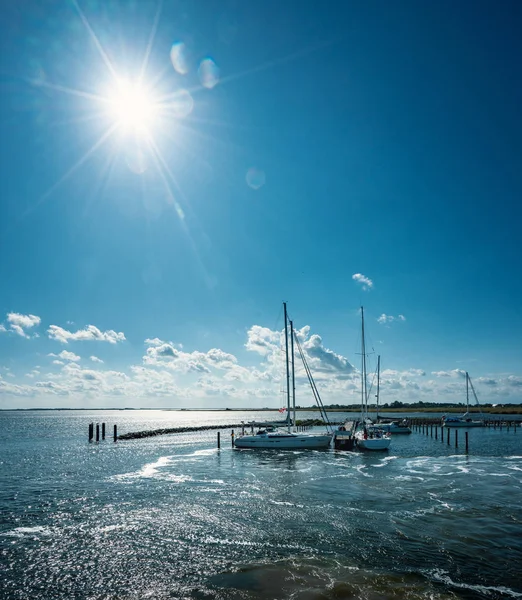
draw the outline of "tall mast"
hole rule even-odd
[[[287,400],[287,424],[288,430],[290,433],[290,384],[289,361],[288,334],[288,324],[287,309],[286,302],[283,302],[284,311],[285,333],[285,352],[286,374],[286,384]]]
[[[361,312],[362,334],[362,380],[361,384],[362,406],[362,410],[365,416],[367,416],[367,393],[366,370],[366,358],[365,343],[364,320],[364,310],[361,305]]]
[[[379,403],[380,383],[380,355],[378,356],[377,371],[377,390],[376,397],[377,405],[376,416],[376,420],[378,423],[379,413],[378,415],[379,407]]]
[[[469,412],[469,376],[467,371],[465,375],[466,377],[466,403],[467,411],[465,412]]]
[[[293,423],[294,429],[296,424],[296,412],[295,389],[295,379],[294,356],[294,337],[293,320],[289,320],[290,328],[291,350],[292,376],[292,397],[293,419]]]

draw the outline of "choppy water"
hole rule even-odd
[[[51,598],[56,599],[221,598],[226,599],[293,598],[301,600],[356,598],[522,598],[522,431],[470,430],[470,455],[419,433],[394,437],[390,453],[371,455],[330,451],[256,451],[231,449],[228,432],[222,433],[222,449],[216,450],[216,432],[166,436],[132,441],[87,444],[87,424],[92,421],[118,423],[120,432],[198,424],[230,423],[259,417],[264,413],[131,411],[77,412],[0,412],[0,598],[5,599]]]

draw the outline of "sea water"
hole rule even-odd
[[[282,418],[278,413],[141,411],[0,411],[0,599],[62,599],[221,598],[225,599],[456,598],[522,598],[522,430],[474,429],[469,431],[469,455],[464,454],[464,430],[459,431],[460,447],[455,449],[453,431],[450,445],[418,432],[393,438],[391,449],[384,453],[309,451],[238,450],[231,447],[230,430],[222,429],[220,451],[216,446],[216,431],[169,435],[130,441],[87,443],[88,422],[106,422],[108,438],[116,422],[120,432]]]

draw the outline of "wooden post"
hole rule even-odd
[[[456,429],[455,432],[455,448],[458,448],[458,429]]]
[[[218,430],[217,435],[217,448],[220,449],[220,433]]]
[[[448,429],[447,432],[447,444],[450,445],[450,429]]]
[[[444,429],[441,425],[441,443],[444,443]]]
[[[118,441],[117,440],[117,426],[118,425],[114,424],[114,428],[113,435],[114,442]]]
[[[102,423],[102,440],[105,440],[105,438],[106,424],[104,423]]]
[[[433,437],[433,423],[430,427],[430,436]]]
[[[435,440],[438,440],[438,427],[436,424],[435,429]]]
[[[90,444],[93,440],[94,431],[93,428],[94,427],[93,423],[90,423],[89,426],[89,442]]]
[[[234,435],[234,430],[232,430],[231,435],[231,444],[233,448],[235,444],[234,443],[234,439],[235,433]]]
[[[100,430],[99,423],[97,423],[96,426],[96,442],[98,443],[100,440]]]
[[[468,433],[466,430],[465,435],[465,450],[467,454],[468,452]]]

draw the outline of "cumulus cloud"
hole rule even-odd
[[[357,273],[352,275],[352,279],[362,285],[362,289],[366,291],[371,290],[373,287],[373,281],[364,275],[360,273]]]
[[[30,329],[41,324],[41,317],[32,314],[26,315],[18,313],[8,313],[7,316],[8,329],[4,325],[0,325],[0,331],[4,332],[11,331],[22,337],[27,338],[31,337],[27,334],[26,330]],[[37,338],[37,333],[33,335]]]
[[[103,332],[95,326],[89,325],[84,329],[78,330],[75,332],[71,332],[61,327],[52,324],[47,331],[50,339],[56,340],[62,343],[67,344],[70,340],[75,341],[104,341],[113,344],[127,340],[123,332],[117,332],[112,330],[108,330]]]
[[[455,370],[447,371],[435,371],[430,373],[435,376],[440,378],[441,377],[447,378],[451,377],[456,378],[456,377],[463,378],[465,377],[465,371],[460,369],[453,369]]]
[[[247,340],[245,347],[248,351],[252,351],[262,355],[262,356],[266,356],[279,350],[282,342],[282,333],[278,331],[274,331],[266,327],[255,325],[251,327],[247,333]]]
[[[495,386],[498,385],[498,381],[495,379],[487,377],[480,377],[475,380],[475,381],[480,384],[491,386]]]
[[[90,360],[93,362],[98,363],[103,363],[105,362],[101,359],[95,356],[90,356]]]
[[[229,370],[237,365],[237,359],[235,356],[218,349],[214,348],[205,353],[197,351],[191,352],[185,352],[175,347],[174,343],[166,342],[157,343],[162,340],[155,339],[144,342],[150,344],[143,359],[145,364],[151,366],[162,366],[174,370],[186,373],[210,373],[211,369],[224,370]]]
[[[77,362],[81,360],[81,357],[71,352],[64,350],[58,354],[58,357],[64,360],[69,361]]]
[[[395,322],[404,322],[406,319],[404,315],[400,314],[397,316],[387,315],[384,313],[379,316],[377,320],[380,324],[385,324]]]
[[[310,360],[310,367],[319,371],[327,371],[341,373],[352,373],[355,369],[346,358],[325,347],[321,337],[314,333],[302,346],[305,351],[307,356]]]

